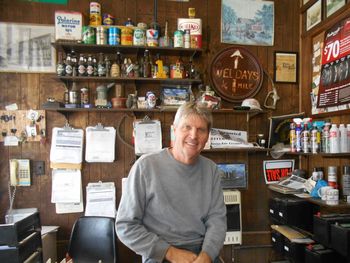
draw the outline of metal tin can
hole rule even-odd
[[[88,88],[82,88],[81,91],[81,96],[80,94],[81,101],[81,105],[89,104],[89,92]]]
[[[190,35],[191,43],[191,48],[202,48],[202,35]]]
[[[89,24],[95,26],[101,25],[101,7],[99,3],[95,2],[91,2],[90,5],[90,19]]]
[[[145,30],[147,30],[147,24],[143,22],[139,22],[137,25],[138,28]]]
[[[190,48],[191,44],[190,37],[190,30],[188,29],[186,29],[184,33],[184,48]]]
[[[96,28],[96,44],[99,45],[106,45],[107,43],[107,29],[105,27],[101,26],[100,26]]]
[[[112,15],[108,14],[103,14],[102,19],[103,26],[104,25],[114,25],[115,21],[115,19]]]
[[[145,32],[144,30],[139,28],[135,28],[134,30],[133,39],[133,45],[136,46],[145,46],[146,43],[145,38],[146,38],[145,36]]]
[[[121,45],[132,45],[133,43],[133,28],[125,26],[123,28],[122,26],[121,33]]]
[[[180,30],[178,30],[174,32],[174,48],[183,48],[184,46],[184,32]]]
[[[154,47],[158,46],[158,40],[159,34],[158,30],[154,29],[148,29],[146,32],[147,46]]]
[[[82,39],[84,44],[96,44],[96,37],[95,28],[88,26],[83,26],[82,29]]]
[[[120,29],[117,27],[110,27],[108,31],[108,44],[111,45],[120,45]]]

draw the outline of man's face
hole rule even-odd
[[[173,151],[174,158],[181,162],[186,164],[190,164],[194,163],[207,142],[209,134],[207,122],[199,116],[195,115],[190,115],[185,118],[181,119],[177,126],[178,127],[174,127],[175,141]]]

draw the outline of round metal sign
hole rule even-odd
[[[224,99],[231,102],[240,102],[244,99],[252,97],[257,94],[261,87],[263,79],[263,70],[260,64],[254,55],[247,50],[241,47],[236,47],[232,46],[223,50],[216,54],[211,63],[210,68],[210,77],[215,91]]]

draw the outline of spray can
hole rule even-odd
[[[337,182],[337,167],[335,166],[329,166],[328,169],[328,185],[334,187],[332,188],[336,188],[338,187]]]
[[[296,135],[296,152],[300,152],[302,151],[301,142],[301,135],[302,129],[301,125],[302,119],[298,118],[294,118],[293,121],[296,125],[295,131]]]
[[[290,131],[289,135],[290,139],[290,148],[291,152],[296,152],[296,140],[297,142],[296,135],[296,126],[294,122],[293,121],[290,125]]]
[[[349,165],[345,165],[343,166],[342,183],[342,194],[344,198],[344,200],[350,203],[350,167]]]
[[[302,150],[304,153],[309,153],[310,151],[310,132],[308,128],[308,123],[310,119],[311,118],[304,118],[303,120],[304,128],[301,134],[301,138]]]
[[[329,137],[330,123],[326,122],[322,131],[322,139],[321,141],[322,145],[322,149],[321,151],[325,153],[329,153],[330,152]]]
[[[319,142],[320,140],[320,132],[318,131],[316,123],[313,123],[313,127],[311,131],[310,142],[311,153],[315,154],[319,152],[320,146]]]
[[[339,131],[336,124],[332,124],[330,131],[329,137],[330,149],[330,153],[339,153]]]
[[[340,152],[344,153],[347,152],[347,129],[344,124],[340,124],[339,127],[339,136],[340,146],[339,148]]]

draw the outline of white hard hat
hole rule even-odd
[[[257,99],[252,98],[248,98],[244,100],[243,99],[241,106],[244,107],[248,107],[252,110],[260,110],[260,111],[262,110],[260,104]]]

